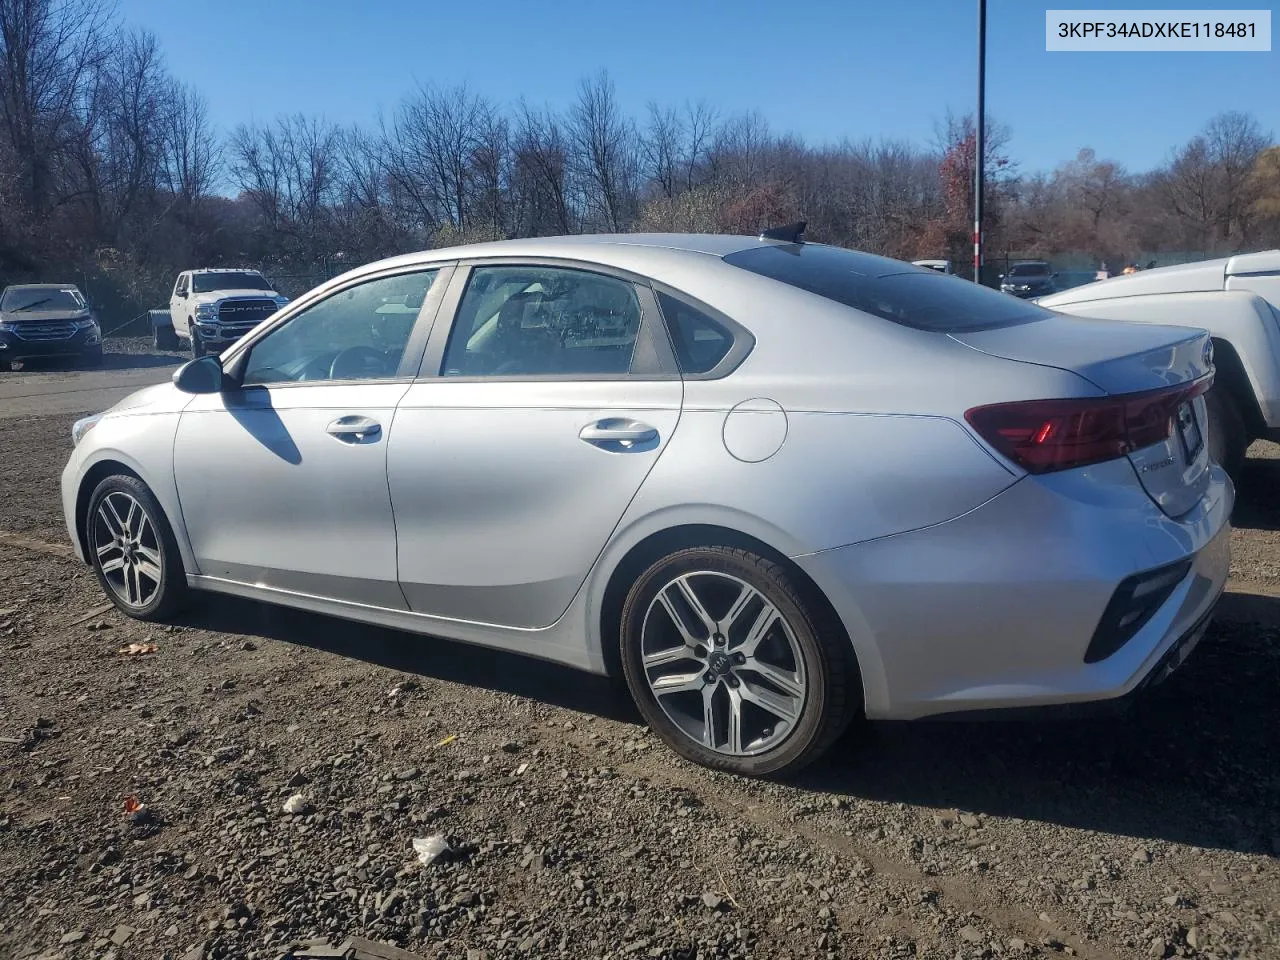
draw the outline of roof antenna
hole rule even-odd
[[[789,243],[804,243],[803,235],[807,225],[807,221],[800,221],[789,224],[764,230],[759,235],[759,240],[777,240]]]

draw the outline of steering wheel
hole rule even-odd
[[[334,357],[329,368],[329,379],[363,379],[373,376],[382,376],[386,371],[387,358],[384,353],[366,345],[357,345],[340,350]]]

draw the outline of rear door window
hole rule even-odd
[[[575,269],[531,264],[527,266],[478,266],[473,269],[446,348],[442,372],[443,376],[503,377],[543,376],[562,377],[619,376],[629,374],[643,315],[633,284],[613,277]]]
[[[923,268],[915,268],[891,259],[818,244],[769,244],[725,256],[727,263],[823,297],[877,317],[917,329],[938,332],[957,332],[996,328],[1042,319],[1054,315],[1044,308],[956,277],[943,275]]]

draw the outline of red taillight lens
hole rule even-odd
[[[995,449],[1031,473],[1045,473],[1106,461],[1166,440],[1171,434],[1179,406],[1209,389],[1213,382],[1212,373],[1193,382],[1139,393],[1093,398],[1034,400],[987,405],[967,410],[965,419]]]

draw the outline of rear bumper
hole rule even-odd
[[[891,719],[1091,703],[1125,697],[1178,662],[1203,630],[1225,585],[1229,567],[1229,517],[1235,494],[1225,474],[1215,465],[1208,491],[1192,512],[1175,520],[1164,515],[1142,489],[1127,460],[1021,481],[972,512],[934,527],[794,559],[826,593],[842,618],[858,652],[868,716]],[[1153,616],[1112,655],[1091,664],[1084,657],[1108,602],[1126,577],[1187,559],[1189,570]]]
[[[1170,646],[1146,675],[1128,692],[1109,699],[1046,704],[1030,706],[1008,706],[991,709],[966,709],[932,714],[924,718],[930,720],[967,720],[1031,721],[1076,720],[1120,715],[1134,706],[1150,688],[1157,686],[1182,666],[1203,637],[1211,624],[1214,610],[1210,610]]]
[[[99,328],[92,327],[76,331],[71,337],[52,340],[28,340],[6,331],[0,331],[0,357],[14,360],[30,358],[69,356],[79,356],[101,347],[101,334]]]

